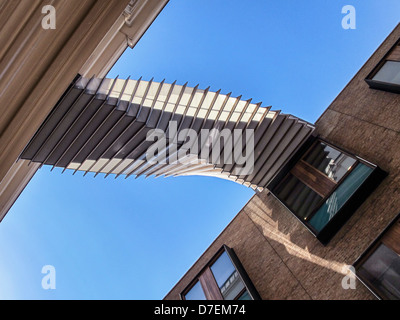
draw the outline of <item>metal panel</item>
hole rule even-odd
[[[253,103],[249,100],[241,100],[241,96],[234,98],[227,94],[221,94],[221,90],[214,92],[184,85],[168,84],[161,82],[125,79],[96,79],[78,78],[65,93],[23,152],[20,158],[47,165],[85,172],[104,173],[106,177],[111,174],[118,176],[161,176],[197,175],[212,176],[235,181],[253,189],[264,188],[299,147],[314,130],[314,126],[295,117],[262,107],[260,103]],[[244,135],[246,128],[254,133],[254,150],[244,158],[251,159],[254,155],[254,170],[249,174],[241,169],[241,163],[223,163],[224,156],[231,159],[236,147],[243,153],[251,137]],[[146,138],[153,128],[164,134],[165,143],[153,157],[148,157],[149,148],[154,142]],[[188,130],[197,135],[193,141],[188,134]],[[235,136],[232,130],[238,130],[243,136]],[[187,156],[176,161],[178,155],[187,154]],[[225,144],[227,139],[231,143]]]

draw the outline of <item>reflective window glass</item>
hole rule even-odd
[[[315,210],[322,199],[318,194],[308,187],[297,178],[290,174],[289,174],[283,183],[281,183],[275,191],[279,199],[293,212],[300,218],[304,220]]]
[[[340,181],[343,177],[352,167],[356,163],[356,159],[353,158],[345,154],[334,148],[333,148],[322,142],[318,142],[309,153],[305,156],[303,160],[319,170],[320,171],[336,182]]]
[[[188,300],[206,300],[206,297],[199,281],[197,281],[197,282],[185,295],[185,299]]]
[[[396,300],[400,300],[400,256],[395,252],[383,244],[380,244],[374,253],[373,252],[358,270],[357,273],[360,276],[371,286],[386,299]]]
[[[339,186],[335,190],[318,210],[313,216],[309,223],[318,231],[320,231],[336,214],[342,207],[345,203],[371,174],[373,169],[360,163],[354,169]]]
[[[400,85],[400,62],[396,61],[386,61],[384,65],[382,67],[376,74],[373,78],[373,80],[389,83]]]
[[[225,250],[222,254],[214,263],[210,268],[212,272],[220,290],[222,295],[225,300],[231,300],[235,299],[244,288],[244,285],[237,271],[231,261]]]

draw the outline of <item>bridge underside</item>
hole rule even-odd
[[[78,76],[64,94],[20,156],[20,158],[46,165],[77,171],[100,173],[117,176],[174,176],[195,175],[214,176],[235,181],[255,189],[263,189],[311,134],[314,129],[314,125],[293,116],[281,113],[237,97],[201,89],[162,82],[135,80],[84,78]]]

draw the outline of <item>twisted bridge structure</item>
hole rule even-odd
[[[73,170],[74,175],[78,170],[89,173],[128,177],[133,176],[182,176],[193,175],[212,176],[235,181],[255,190],[265,188],[271,180],[312,133],[315,127],[311,124],[291,115],[282,113],[241,98],[205,89],[172,83],[128,79],[88,78],[77,76],[21,154],[19,158],[50,166]],[[149,150],[154,150],[155,145],[157,150],[149,156]],[[246,148],[251,143],[252,148]]]

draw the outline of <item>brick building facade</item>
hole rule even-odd
[[[166,300],[188,298],[191,289],[200,281],[206,298],[214,297],[211,289],[215,283],[207,287],[207,273],[224,245],[233,249],[242,273],[248,279],[242,279],[248,291],[256,290],[253,298],[274,299],[397,299],[400,290],[399,263],[400,224],[396,221],[400,211],[400,101],[398,76],[400,25],[398,25],[316,122],[315,137],[353,157],[377,166],[383,172],[371,182],[371,187],[353,194],[354,205],[349,205],[342,217],[331,229],[327,237],[319,237],[320,233],[313,231],[313,227],[287,208],[283,199],[279,200],[279,192],[274,192],[276,185],[255,194],[238,214],[166,296]],[[348,266],[354,266],[357,276],[355,287],[344,289],[342,283]],[[282,182],[285,176],[294,168],[292,162],[277,183]],[[381,273],[384,267],[392,270],[390,275]]]

